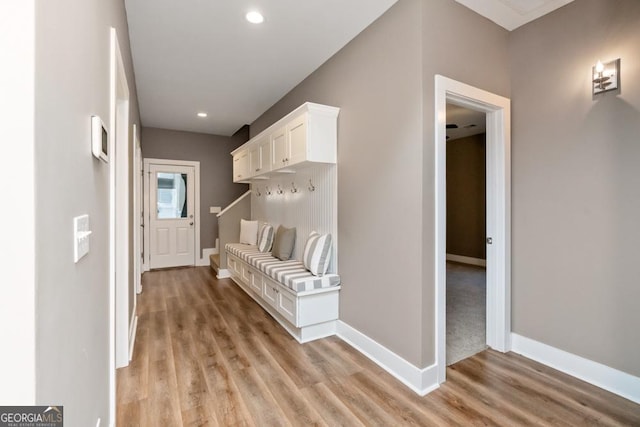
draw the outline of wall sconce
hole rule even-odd
[[[598,61],[596,65],[592,67],[592,85],[593,95],[613,90],[617,90],[620,85],[620,58],[606,63]]]

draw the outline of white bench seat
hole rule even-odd
[[[339,304],[340,277],[336,274],[327,274],[321,277],[315,276],[306,270],[302,262],[297,260],[281,261],[270,254],[260,252],[256,246],[233,243],[225,246],[231,279],[268,312],[295,338],[300,342],[306,342],[335,334],[336,322],[338,318]]]
[[[282,261],[274,257],[269,253],[260,252],[256,246],[234,243],[226,244],[227,251],[249,264],[268,276],[296,292],[301,292],[308,291],[336,286],[340,285],[340,277],[336,274],[326,274],[322,276],[315,276],[306,269],[301,261],[296,260]]]

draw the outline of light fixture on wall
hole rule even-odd
[[[620,85],[620,59],[616,59],[605,63],[598,61],[597,64],[592,67],[592,85],[593,95],[613,90],[617,90]]]

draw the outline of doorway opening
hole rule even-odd
[[[511,341],[510,250],[510,100],[500,96],[436,74],[435,80],[435,248],[436,318],[436,362],[438,383],[446,381],[446,256],[447,246],[446,217],[447,213],[446,198],[446,143],[446,104],[448,103],[486,114],[486,301],[486,345],[500,352],[510,351]]]
[[[446,108],[446,307],[446,362],[448,366],[486,349],[486,214],[486,113],[447,103]]]
[[[194,266],[200,257],[200,181],[199,162],[191,161],[156,159],[144,159],[144,220],[145,226],[144,233],[144,264],[152,269],[186,266]]]

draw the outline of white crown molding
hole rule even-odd
[[[573,1],[574,0],[545,0],[539,7],[527,12],[519,12],[516,8],[508,6],[504,1],[498,0],[454,0],[508,30],[511,31],[525,24],[541,17]]]

